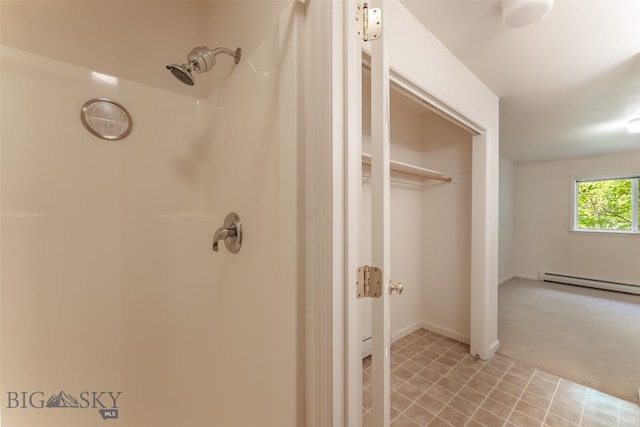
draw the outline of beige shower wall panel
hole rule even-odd
[[[165,231],[152,227],[158,216],[198,210],[198,186],[181,178],[173,163],[182,153],[181,141],[190,140],[196,117],[192,100],[121,79],[115,87],[93,79],[89,70],[3,46],[2,53],[2,104],[13,108],[2,108],[2,262],[2,398],[9,399],[8,393],[39,392],[33,406],[62,390],[81,401],[83,392],[122,392],[116,403],[123,416],[113,424],[128,425],[139,409],[135,389],[146,382],[134,362],[134,355],[146,354],[149,360],[161,360],[163,352],[152,351],[154,335],[164,341],[163,349],[173,348],[171,329],[153,330],[144,326],[155,316],[160,296],[168,285],[157,274],[158,266],[145,262],[163,256],[168,245],[158,246],[154,239]],[[125,140],[114,142],[97,139],[82,127],[79,112],[85,100],[97,96],[112,98],[127,106],[133,118],[133,132]],[[38,425],[58,426],[89,425],[101,420],[97,407],[63,410],[30,407],[18,409],[3,401],[2,422],[16,427]],[[130,294],[139,289],[145,296],[134,304]],[[156,377],[166,375],[172,365],[165,365]],[[181,120],[176,120],[175,111],[182,111]],[[135,274],[146,266],[145,274]],[[149,105],[162,106],[149,111]],[[216,225],[213,217],[208,228]],[[168,319],[166,311],[159,318]]]

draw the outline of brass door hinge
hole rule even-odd
[[[356,13],[357,33],[360,38],[365,41],[374,40],[380,38],[382,31],[382,23],[381,10],[378,8],[369,8],[367,3],[364,3],[361,7],[358,3]]]
[[[357,272],[357,281],[356,285],[357,289],[357,297],[360,298],[370,297],[375,298],[379,298],[382,294],[382,271],[379,267],[366,266],[358,267]]]

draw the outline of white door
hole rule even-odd
[[[371,53],[371,186],[372,190],[371,205],[371,238],[372,246],[371,257],[367,264],[382,269],[382,291],[380,296],[372,299],[371,321],[372,329],[372,418],[374,427],[388,427],[390,423],[390,316],[388,287],[390,270],[390,224],[389,113],[389,70],[385,47],[384,27],[383,23],[382,37],[366,42],[366,47]],[[360,238],[357,225],[361,219],[362,181],[362,53],[363,43],[359,37],[356,20],[347,19],[346,29],[347,33],[346,87],[347,169],[346,209],[347,221],[347,279],[349,284],[356,284]],[[353,286],[347,296],[347,395],[357,403],[349,405],[347,420],[349,426],[361,426],[362,360],[361,329],[358,324],[359,318],[356,290]],[[347,2],[346,16],[355,16],[358,5],[354,2]],[[380,9],[380,14],[384,13],[383,1],[373,1],[368,7]]]
[[[388,286],[390,279],[390,190],[389,91],[389,69],[385,46],[386,37],[382,36],[379,40],[371,42],[371,104],[372,188],[371,209],[372,217],[371,230],[372,252],[372,265],[382,269],[382,292],[380,297],[372,299],[372,418],[374,427],[389,427],[390,420],[390,314]],[[381,0],[375,7],[384,8]]]

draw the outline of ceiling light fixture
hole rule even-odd
[[[517,28],[523,27],[537,22],[549,13],[553,6],[554,0],[502,0],[502,12],[503,22],[510,27]]]
[[[627,125],[627,131],[630,133],[640,133],[640,117],[630,120]]]

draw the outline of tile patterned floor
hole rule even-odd
[[[420,329],[392,344],[391,371],[391,427],[441,426],[492,427],[504,426],[569,427],[640,427],[640,406],[627,401],[618,399],[498,355],[487,361],[476,360],[471,356],[467,345],[426,330]],[[371,357],[363,360],[363,427],[371,426]]]

